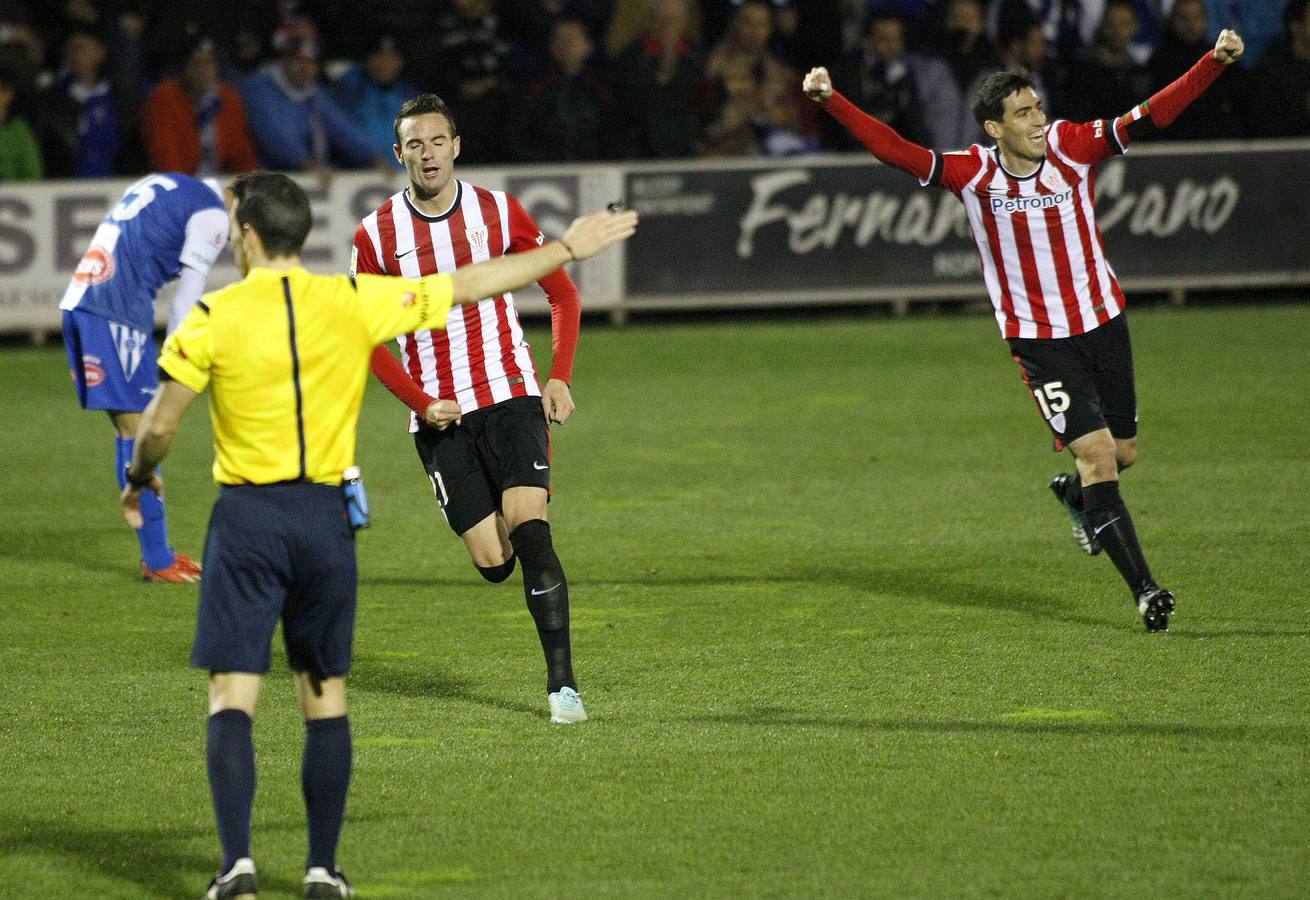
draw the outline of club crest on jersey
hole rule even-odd
[[[488,229],[485,225],[474,228],[466,229],[466,237],[469,243],[471,250],[475,253],[482,253],[486,251],[488,239]]]
[[[122,372],[126,380],[131,381],[142,360],[147,337],[144,332],[136,331],[118,323],[111,322],[109,326],[111,335],[115,345]]]
[[[82,362],[82,379],[88,388],[95,388],[104,382],[106,375],[99,358],[89,355],[84,355]],[[76,372],[72,372],[74,381],[78,381]]]
[[[1062,412],[1054,415],[1049,421],[1051,427],[1056,433],[1063,434],[1066,427],[1066,414]]]
[[[1040,179],[1042,185],[1052,191],[1057,193],[1068,187],[1059,171],[1051,167],[1046,167]]]
[[[100,284],[108,280],[113,276],[115,269],[112,253],[102,247],[93,245],[87,251],[75,270],[73,277],[74,282],[80,285],[89,286]]]

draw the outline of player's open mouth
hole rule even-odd
[[[422,174],[427,178],[434,178],[440,173],[440,168],[435,166],[431,166],[422,168]]]

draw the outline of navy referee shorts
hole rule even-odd
[[[265,673],[269,670],[272,635],[280,619],[290,668],[322,678],[345,675],[350,669],[357,584],[354,532],[347,521],[343,494],[338,486],[307,483],[223,486],[212,512],[205,548],[192,666],[218,672]]]

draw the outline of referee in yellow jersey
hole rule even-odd
[[[121,502],[129,522],[139,519],[142,491],[163,489],[156,472],[190,403],[208,386],[215,447],[214,477],[221,486],[207,535],[192,666],[209,670],[208,771],[223,854],[221,867],[204,898],[255,898],[258,890],[250,848],[250,826],[255,784],[252,719],[279,618],[307,727],[301,775],[310,835],[304,897],[352,897],[354,891],[336,866],[335,853],[345,809],[352,755],[344,683],[350,665],[356,598],[356,551],[342,476],[354,463],[357,422],[373,347],[404,333],[444,327],[451,304],[469,304],[538,280],[572,259],[587,258],[634,233],[636,213],[597,213],[576,219],[562,238],[531,251],[416,280],[365,275],[352,278],[310,274],[301,267],[299,254],[312,223],[306,194],[287,176],[257,172],[237,178],[228,192],[231,242],[244,280],[204,297],[166,342],[159,356],[161,388],[142,416]]]

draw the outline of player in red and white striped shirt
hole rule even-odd
[[[547,663],[548,700],[553,722],[567,723],[586,720],[573,675],[568,620],[568,587],[546,522],[550,462],[547,423],[565,423],[574,409],[569,386],[580,321],[580,300],[573,281],[562,268],[539,282],[550,301],[554,351],[550,375],[543,390],[509,292],[451,312],[445,330],[415,333],[399,338],[400,360],[380,346],[372,356],[372,371],[412,412],[410,429],[448,525],[463,539],[474,565],[489,582],[500,583],[521,563],[525,598],[535,621]],[[514,197],[457,180],[453,173],[461,142],[451,114],[440,97],[426,93],[403,105],[396,119],[396,155],[406,168],[410,183],[363,220],[355,233],[352,272],[416,276],[452,272],[458,267],[537,247],[546,241],[537,225]]]
[[[1029,78],[1021,73],[999,72],[984,80],[973,99],[974,116],[996,146],[975,145],[962,152],[940,153],[911,143],[834,91],[826,69],[812,69],[802,86],[881,161],[917,176],[922,184],[945,187],[962,199],[980,257],[983,275],[1001,329],[1059,449],[1068,446],[1076,460],[1076,473],[1056,475],[1050,486],[1072,517],[1074,537],[1088,554],[1105,550],[1131,589],[1148,631],[1166,631],[1175,597],[1154,582],[1119,491],[1117,474],[1137,459],[1136,399],[1124,296],[1106,256],[1094,212],[1096,165],[1113,154],[1125,153],[1132,139],[1151,129],[1165,127],[1243,53],[1243,44],[1236,32],[1223,31],[1214,48],[1180,78],[1123,116],[1086,123],[1048,122]]]

